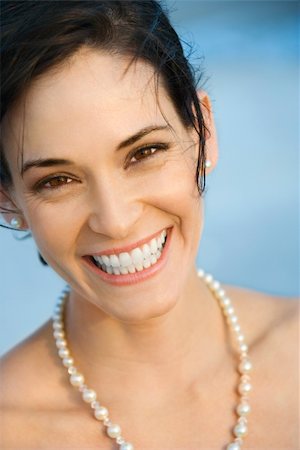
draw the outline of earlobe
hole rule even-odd
[[[206,161],[210,161],[206,165],[206,172],[209,173],[214,169],[217,163],[218,159],[218,149],[217,136],[212,107],[211,101],[208,94],[203,90],[199,90],[197,93],[200,104],[205,126],[207,130],[205,137],[206,143],[205,145],[206,149]]]
[[[4,189],[0,189],[0,213],[5,222],[5,226],[18,230],[26,231],[29,228],[21,212],[10,197]]]

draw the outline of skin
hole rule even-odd
[[[72,287],[66,313],[66,331],[75,360],[93,388],[116,420],[123,418],[121,427],[132,432],[132,440],[138,448],[184,448],[188,450],[199,448],[221,448],[230,438],[230,430],[235,420],[234,412],[230,410],[236,402],[235,362],[219,307],[206,287],[197,276],[195,261],[204,223],[203,200],[198,194],[194,178],[197,156],[197,133],[184,127],[163,87],[159,86],[159,106],[156,99],[151,67],[140,61],[124,75],[128,60],[89,50],[77,53],[70,62],[54,73],[50,72],[32,85],[26,96],[26,113],[24,125],[24,162],[41,158],[57,158],[71,160],[70,164],[53,167],[32,168],[20,176],[19,138],[22,134],[23,102],[19,102],[5,120],[3,137],[14,186],[9,196],[22,214],[24,228],[30,229],[43,257]],[[112,441],[99,434],[97,423],[90,418],[82,401],[63,378],[65,374],[57,357],[49,321],[26,341],[3,358],[4,388],[2,394],[3,418],[8,436],[2,446],[7,448],[39,448],[58,448],[62,441],[71,448],[96,448],[100,441],[107,450]],[[257,386],[261,386],[263,374],[278,366],[273,355],[266,365],[262,360],[280,334],[289,346],[288,357],[285,347],[279,352],[287,367],[295,358],[296,347],[291,345],[296,333],[295,316],[297,301],[288,302],[248,291],[226,287],[232,299],[258,366]],[[83,263],[81,256],[132,243],[166,227],[173,227],[169,258],[165,267],[152,278],[130,286],[117,287],[105,283]],[[208,172],[214,169],[218,158],[217,140],[209,98],[205,92],[199,92],[209,132],[207,139],[207,157],[213,162]],[[118,144],[144,127],[155,124],[161,126],[169,123],[173,129],[154,132],[133,145],[117,151]],[[295,450],[295,406],[291,393],[288,389],[283,398],[288,399],[291,433],[278,432],[277,440]],[[132,158],[142,146],[170,142],[170,148],[133,166]],[[49,175],[66,177],[60,189],[33,188]],[[262,389],[253,415],[261,425],[265,419],[264,402],[271,402]],[[264,428],[246,442],[253,445],[264,442]],[[286,376],[272,373],[274,390]],[[26,428],[26,434],[13,432],[13,423]],[[199,411],[205,411],[210,423],[199,421]],[[20,364],[24,368],[21,382],[17,368]],[[257,320],[257,309],[262,306],[263,312]],[[53,427],[53,416],[55,433],[49,430],[49,421]],[[268,330],[268,338],[262,338]]]

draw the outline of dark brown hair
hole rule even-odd
[[[117,55],[129,55],[134,60],[140,59],[151,64],[155,70],[156,77],[160,77],[171,99],[182,122],[187,127],[195,127],[199,136],[199,148],[196,172],[196,181],[200,196],[205,192],[205,126],[196,90],[198,82],[195,78],[195,72],[185,56],[179,37],[169,22],[166,9],[158,1],[150,0],[107,1],[103,0],[84,1],[34,0],[19,1],[11,0],[1,0],[1,122],[9,110],[14,106],[29,87],[32,82],[50,70],[56,69],[82,47],[104,50]],[[0,139],[0,184],[5,191],[12,186],[12,179]]]

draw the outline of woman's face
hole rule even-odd
[[[26,97],[25,110],[23,102],[11,111],[3,137],[6,154],[13,177],[15,202],[21,210],[43,257],[72,287],[75,295],[90,301],[109,315],[127,321],[134,321],[163,314],[175,304],[188,277],[193,272],[203,220],[202,203],[197,190],[195,176],[198,151],[197,134],[182,125],[173,105],[162,86],[158,90],[159,106],[155,95],[153,69],[141,61],[125,72],[129,60],[90,50],[77,53],[72,61],[58,71],[46,75],[32,85]],[[142,240],[149,241],[164,230],[168,230],[167,244],[163,252],[163,263],[156,262],[158,270],[141,269],[129,280],[113,274],[107,277],[95,264],[92,255],[125,247],[123,253],[130,253],[136,242]],[[19,155],[24,124],[23,157]],[[143,250],[144,241],[139,247]]]

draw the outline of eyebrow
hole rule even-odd
[[[156,126],[158,125],[152,125],[142,129],[132,136],[128,138],[122,142],[117,146],[117,150],[119,150],[129,146],[133,144],[147,135],[152,132],[161,130],[170,129],[170,126],[168,125]]]
[[[71,160],[65,159],[49,158],[45,159],[40,158],[33,160],[29,160],[23,163],[21,171],[21,175],[23,176],[25,172],[34,167],[52,167],[60,165],[70,165],[75,164]],[[151,125],[141,129],[136,133],[120,143],[116,149],[118,151],[135,143],[144,137],[152,132],[161,130],[170,129],[170,125],[165,125],[159,126],[155,125]]]

